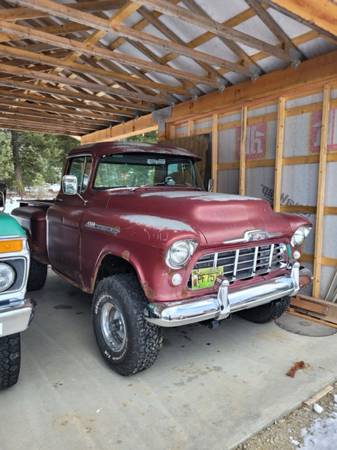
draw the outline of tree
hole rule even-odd
[[[6,130],[0,130],[0,181],[4,181],[8,184],[10,188],[15,190],[22,196],[25,187],[40,186],[46,183],[51,184],[59,182],[61,174],[65,156],[73,147],[78,146],[78,141],[68,136],[59,136],[37,133],[28,133]]]

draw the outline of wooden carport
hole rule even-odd
[[[83,143],[120,139],[158,129],[160,140],[209,133],[212,137],[212,172],[217,188],[221,191],[220,174],[238,171],[237,189],[241,194],[250,193],[247,187],[247,174],[250,169],[269,168],[273,169],[273,191],[271,199],[276,211],[297,212],[314,215],[316,231],[312,252],[303,254],[304,260],[313,265],[314,275],[313,296],[321,296],[321,266],[337,267],[337,257],[324,256],[323,228],[325,216],[337,216],[337,205],[327,206],[325,197],[327,164],[337,162],[337,152],[329,148],[329,117],[337,102],[335,92],[337,85],[337,6],[334,1],[296,0],[237,0],[230,2],[223,0],[132,0],[63,1],[41,0],[1,0],[0,16],[0,126],[6,128],[65,134],[80,136]],[[285,154],[285,126],[287,118],[322,111],[318,151],[292,156]],[[282,177],[286,166],[317,164],[317,177],[314,182],[317,191],[315,204],[285,204],[282,199]],[[263,121],[276,123],[272,157],[249,159],[247,155],[247,136],[250,126]],[[231,127],[240,129],[237,160],[228,161],[221,154],[220,134]],[[321,95],[317,100],[289,107],[292,100]]]

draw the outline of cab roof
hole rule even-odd
[[[100,156],[118,153],[151,153],[184,156],[199,160],[201,158],[188,150],[171,145],[163,144],[159,144],[120,142],[104,142],[92,144],[84,145],[72,150],[69,154],[68,157],[85,154],[95,156]]]

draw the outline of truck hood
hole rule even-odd
[[[0,212],[0,238],[13,237],[25,237],[25,233],[24,231],[15,219],[9,215],[2,212]]]
[[[273,212],[268,202],[260,199],[235,195],[212,193],[202,191],[162,190],[151,189],[145,192],[140,190],[134,191],[135,199],[127,201],[124,196],[121,219],[148,228],[185,233],[201,233],[209,245],[216,245],[231,240],[243,238],[245,231],[262,230],[267,232],[272,236],[283,236],[291,235],[294,230],[288,215],[281,214]],[[117,197],[110,201],[110,208],[116,206]],[[305,219],[301,220],[306,223]]]

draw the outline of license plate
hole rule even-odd
[[[194,269],[192,272],[192,290],[200,289],[209,288],[213,287],[215,283],[217,278],[223,274],[223,266],[218,266],[220,267],[212,268],[214,267],[206,268]]]

